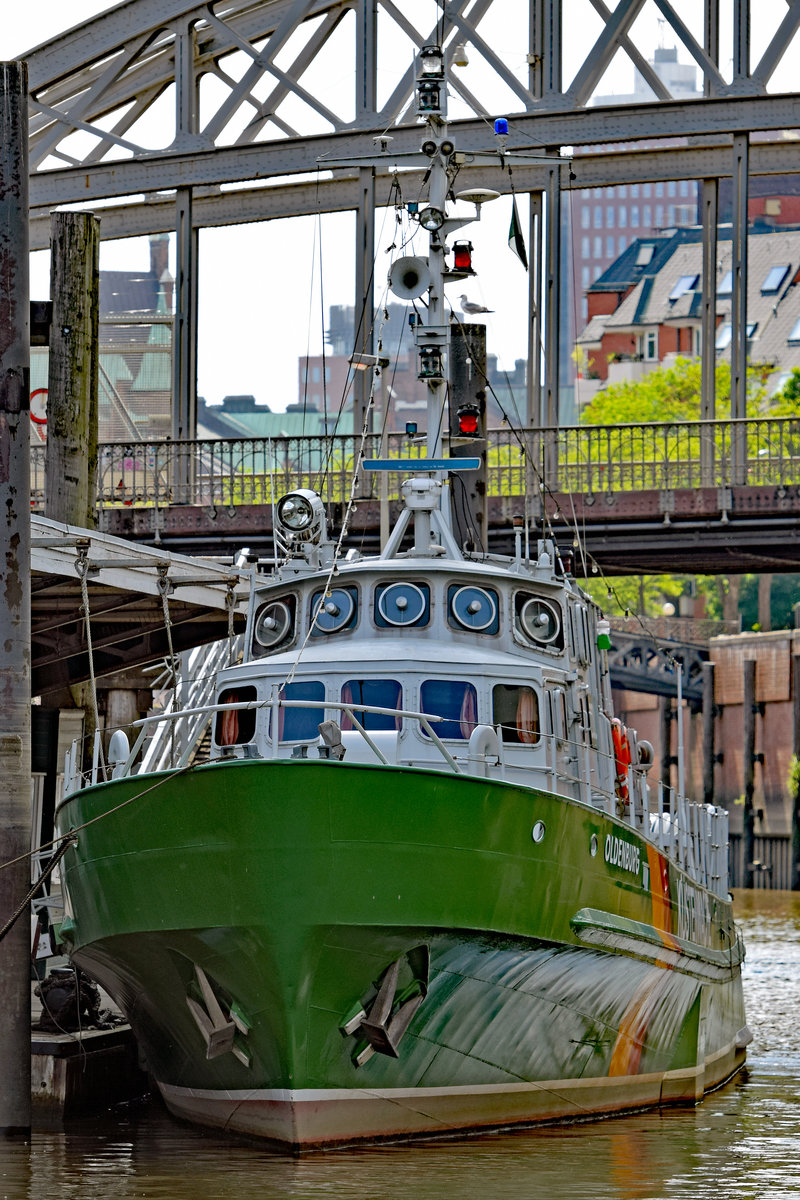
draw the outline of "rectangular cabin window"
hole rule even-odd
[[[256,709],[233,709],[216,713],[214,737],[217,746],[227,746],[249,743],[254,739],[256,722]],[[257,689],[251,685],[227,689],[220,694],[217,704],[232,704],[249,702],[257,700]]]
[[[398,681],[391,679],[354,679],[346,682],[342,689],[341,701],[350,704],[363,704],[377,707],[395,709],[402,708],[402,687]],[[355,712],[355,716],[359,723],[368,731],[395,731],[401,728],[401,717],[388,714]],[[348,712],[342,709],[340,723],[342,731],[355,729]]]
[[[435,732],[441,739],[455,739],[468,740],[478,721],[477,712],[477,695],[474,686],[468,682],[438,679],[423,681],[420,690],[420,710],[426,714],[440,716],[444,720],[431,724]]]
[[[319,706],[291,708],[279,707],[278,726],[278,737],[281,742],[304,741],[316,740],[318,736],[318,727],[325,719],[324,703],[325,697],[325,688],[323,683],[318,681],[303,681],[289,684],[280,690],[280,700],[307,701],[318,702]],[[270,737],[272,732],[272,715],[270,711]]]
[[[507,684],[498,684],[492,690],[492,719],[495,726],[500,724],[503,742],[515,744],[536,744],[540,737],[540,721],[538,697],[531,687]]]

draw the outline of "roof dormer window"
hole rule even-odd
[[[786,278],[790,270],[789,264],[782,264],[771,267],[761,287],[762,294],[772,294],[778,292]]]
[[[694,273],[681,276],[669,296],[669,301],[674,302],[687,293],[695,291],[699,281],[699,273]]]

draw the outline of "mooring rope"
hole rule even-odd
[[[61,845],[51,859],[48,865],[43,871],[7,922],[0,930],[0,940],[2,940],[25,911],[67,850],[77,839],[72,831],[63,840]],[[3,865],[8,866],[12,864],[8,863]]]

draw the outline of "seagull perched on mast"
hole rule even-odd
[[[459,298],[462,312],[467,315],[475,315],[483,313],[491,313],[494,311],[484,306],[469,300],[464,293]]]

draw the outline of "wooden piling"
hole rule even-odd
[[[52,519],[83,527],[94,528],[98,445],[99,220],[89,212],[56,212],[51,215],[51,289],[53,316],[50,338],[45,485],[45,514]]]
[[[31,1123],[30,1066],[30,917],[26,906],[17,920],[8,927],[30,887],[31,794],[30,755],[30,435],[28,173],[28,94],[27,63],[6,61],[0,65],[0,560],[4,566],[0,604],[0,901],[0,1091],[0,1135],[28,1134]]]

